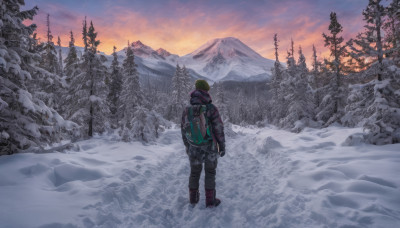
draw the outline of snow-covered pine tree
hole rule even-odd
[[[88,41],[87,40],[89,49],[85,54],[83,64],[83,70],[87,75],[90,82],[90,98],[89,96],[90,104],[90,114],[88,134],[89,136],[93,136],[93,132],[103,132],[107,126],[107,119],[109,111],[106,101],[106,98],[108,93],[108,89],[105,83],[105,79],[107,75],[107,68],[104,66],[100,56],[97,53],[97,48],[100,42],[97,38],[97,34],[91,20],[87,35]]]
[[[366,10],[363,11],[364,19],[367,24],[365,33],[359,34],[357,38],[354,42],[361,48],[359,49],[351,45],[353,51],[352,55],[356,57],[360,56],[364,56],[372,60],[370,67],[366,71],[358,73],[358,77],[362,79],[369,78],[368,75],[376,75],[376,79],[364,84],[352,86],[351,94],[348,99],[348,104],[346,107],[346,115],[341,119],[345,124],[351,126],[358,124],[364,126],[364,137],[367,142],[374,144],[379,144],[396,143],[400,142],[400,82],[399,78],[400,74],[400,70],[391,59],[384,59],[384,53],[394,53],[389,49],[384,50],[383,43],[384,38],[381,31],[384,15],[386,11],[380,3],[380,0],[370,0]],[[354,43],[348,42],[352,45]]]
[[[59,36],[58,37],[57,44],[59,48],[58,51],[58,59],[59,67],[58,71],[59,75],[62,75],[63,73],[62,53],[61,40]]]
[[[176,67],[175,73],[172,79],[172,102],[175,104],[181,104],[182,102],[182,94],[184,89],[183,87],[182,72],[182,68],[181,68],[178,63]]]
[[[74,126],[73,124],[64,120],[54,109],[50,108],[34,94],[27,89],[33,80],[40,80],[35,77],[39,75],[45,78],[49,75],[41,73],[46,71],[36,66],[38,54],[29,52],[33,40],[30,36],[36,28],[36,25],[27,26],[23,24],[24,20],[28,19],[32,20],[38,9],[37,7],[26,11],[21,11],[20,8],[25,2],[17,0],[7,0],[5,1],[0,1],[0,106],[0,155],[15,153],[33,146],[40,147],[45,143],[51,143],[59,140],[61,136],[60,130]],[[35,90],[34,93],[46,93],[42,90]],[[43,80],[50,84],[52,80]]]
[[[243,90],[239,90],[237,101],[237,109],[235,113],[236,115],[236,121],[241,124],[239,125],[245,126],[249,124],[247,122],[248,118],[248,112],[250,105],[246,100],[245,97],[244,92]]]
[[[362,60],[368,59],[367,65],[365,66],[370,67],[372,63],[377,62],[374,66],[376,72],[376,76],[379,81],[382,80],[383,64],[383,60],[384,54],[388,53],[388,51],[384,50],[383,41],[383,36],[382,29],[384,18],[386,14],[385,7],[380,4],[381,0],[369,0],[369,3],[366,9],[363,11],[364,21],[366,21],[365,30],[363,33],[359,33],[356,39],[351,39],[347,44],[351,51],[350,56],[356,59],[362,58]]]
[[[390,67],[385,67],[382,75],[385,79],[380,81],[375,79],[363,84],[356,84],[351,86],[351,92],[348,99],[348,104],[346,107],[346,115],[342,118],[342,122],[347,126],[364,126],[364,137],[367,142],[379,145],[383,144],[398,143],[400,142],[400,69],[392,63]],[[362,78],[366,76],[359,75],[358,77]],[[367,72],[362,72],[358,74],[364,74]]]
[[[277,80],[278,81],[282,80],[282,67],[279,60],[278,47],[279,49],[279,42],[277,34],[275,32],[273,39],[274,39],[275,61],[274,65],[275,77]]]
[[[385,46],[387,50],[391,50],[385,55],[394,59],[395,63],[400,64],[400,0],[392,0],[391,4],[386,8],[386,19],[383,24],[383,28],[385,32],[385,38],[384,36],[385,43],[384,47]]]
[[[291,41],[291,46],[290,51],[286,52],[288,53],[287,60],[287,68],[289,71],[291,73],[295,71],[296,71],[296,62],[294,56],[294,42],[292,38]]]
[[[53,39],[53,35],[51,34],[50,23],[50,16],[48,13],[46,22],[47,28],[47,42],[46,42],[44,47],[44,51],[42,54],[42,60],[40,66],[45,69],[49,72],[55,74],[59,74],[59,66],[57,54],[54,44],[52,40]]]
[[[69,50],[68,54],[65,60],[64,59],[65,66],[64,70],[67,77],[66,81],[69,83],[71,82],[74,77],[80,73],[79,68],[79,60],[77,54],[77,52],[75,46],[75,41],[74,36],[72,31],[70,31],[70,35]]]
[[[113,128],[117,128],[118,123],[121,117],[122,117],[122,113],[118,111],[121,105],[120,100],[120,96],[122,88],[122,74],[121,69],[119,65],[118,56],[116,52],[116,48],[114,45],[113,50],[113,60],[110,67],[110,71],[111,80],[108,97],[108,101],[110,112],[110,119],[111,127]]]
[[[84,20],[83,33],[88,36],[82,39],[87,42],[83,59],[80,65],[80,73],[71,79],[70,90],[71,98],[69,104],[70,113],[67,117],[81,126],[81,134],[92,137],[95,132],[100,133],[104,131],[107,126],[107,117],[109,112],[108,107],[106,104],[107,88],[104,81],[107,70],[97,53],[97,46],[101,43],[97,38],[97,34],[91,21],[89,30],[85,31],[87,28]]]
[[[50,26],[50,16],[48,13],[47,18],[47,41],[43,45],[36,45],[35,51],[39,51],[41,56],[37,58],[39,62],[38,66],[40,69],[36,71],[32,72],[34,79],[28,86],[30,91],[41,91],[43,92],[33,93],[33,95],[38,97],[38,98],[46,103],[46,105],[59,111],[60,111],[60,104],[61,92],[65,86],[64,81],[60,78],[59,66],[56,48],[52,40],[53,37],[51,33]]]
[[[292,72],[291,77],[287,77],[287,88],[285,97],[287,100],[287,115],[281,120],[281,124],[283,127],[290,128],[292,131],[297,132],[301,131],[304,126],[309,126],[310,122],[313,118],[314,114],[314,104],[312,99],[312,95],[310,87],[308,84],[308,70],[306,64],[306,60],[300,45],[299,50],[299,57],[298,64],[296,67],[296,72]]]
[[[218,108],[220,114],[224,123],[228,122],[229,120],[228,109],[228,105],[227,101],[225,97],[225,94],[222,83],[220,82],[221,83],[216,83],[215,82],[214,87],[216,91],[216,96],[215,103]]]
[[[186,82],[190,80],[187,78],[186,80],[185,77],[188,77],[183,74],[183,69],[177,64],[175,73],[173,77],[172,78],[172,83],[171,102],[168,109],[168,119],[172,120],[173,121],[178,122],[180,121],[180,117],[183,109],[187,103],[188,97],[188,89],[189,83]]]
[[[28,50],[33,53],[33,52],[38,53],[42,51],[43,49],[43,43],[39,42],[39,39],[37,37],[37,33],[33,33],[33,34],[29,40],[29,48]]]
[[[86,15],[85,18],[83,21],[82,27],[83,25],[82,32],[82,36],[84,47],[84,52],[86,52],[88,48],[88,36],[87,32],[88,34],[87,24]]]
[[[126,50],[126,57],[123,63],[123,81],[121,95],[120,97],[122,114],[121,126],[121,130],[120,134],[123,141],[131,141],[137,137],[137,129],[135,126],[141,125],[136,121],[143,121],[146,119],[139,117],[135,118],[138,110],[140,109],[144,112],[149,111],[146,109],[141,109],[145,102],[144,97],[141,90],[139,79],[139,74],[137,70],[137,65],[135,64],[133,51],[129,44]]]
[[[187,99],[188,94],[193,90],[193,83],[191,83],[189,71],[187,69],[185,65],[184,65],[182,69],[182,77],[183,91],[182,96],[183,100]]]
[[[274,124],[278,124],[280,119],[284,116],[284,97],[282,92],[281,85],[283,78],[284,73],[283,68],[279,60],[279,56],[278,52],[279,42],[277,34],[274,34],[274,41],[275,57],[275,61],[274,66],[271,70],[272,72],[272,76],[271,80],[268,84],[270,89],[273,90],[272,98],[267,106],[268,111],[267,112],[267,117],[270,122]]]
[[[308,71],[306,63],[306,59],[303,53],[302,48],[303,47],[299,46],[299,58],[297,66],[298,67],[300,71],[307,73],[308,73]]]
[[[76,110],[75,103],[76,96],[71,92],[75,90],[71,86],[72,82],[77,76],[81,74],[80,61],[78,58],[76,49],[74,44],[75,40],[72,31],[70,31],[69,51],[67,56],[64,60],[65,65],[64,70],[65,76],[66,76],[65,80],[67,85],[65,89],[63,90],[64,94],[62,94],[61,99],[60,113],[62,114],[64,118],[69,119]]]
[[[343,37],[339,35],[343,30],[343,28],[337,19],[336,13],[332,12],[330,15],[330,23],[329,27],[330,35],[322,34],[324,38],[325,43],[325,47],[328,47],[330,52],[330,56],[334,59],[330,60],[325,59],[325,64],[332,73],[333,77],[331,77],[328,88],[319,108],[319,112],[317,115],[317,119],[325,123],[325,126],[329,125],[334,122],[339,120],[343,112],[344,105],[345,103],[344,98],[345,92],[343,88],[343,84],[342,73],[343,65],[342,60],[346,53],[346,45],[342,45],[343,41]]]
[[[154,141],[159,137],[159,133],[163,131],[165,127],[169,127],[170,125],[166,120],[153,110],[149,110],[142,106],[138,106],[133,116],[134,116],[131,122],[131,129],[128,131],[125,130],[122,136],[123,141],[130,141],[136,139],[145,142],[150,142]]]
[[[317,56],[317,52],[315,47],[313,43],[312,67],[311,76],[311,80],[309,80],[314,91],[314,95],[315,107],[319,107],[322,99],[322,95],[321,91],[322,85],[321,76],[320,72],[321,62],[320,63]]]
[[[262,126],[266,123],[265,119],[266,115],[266,111],[265,110],[267,106],[267,102],[264,96],[255,90],[255,100],[253,108],[255,108],[250,112],[254,114],[253,115],[254,121],[253,122],[257,124],[261,127]]]

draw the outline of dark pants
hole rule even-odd
[[[203,148],[190,147],[188,152],[191,169],[189,180],[189,189],[199,189],[199,181],[202,170],[203,163],[204,163],[205,177],[205,189],[215,189],[215,180],[217,164],[218,163],[217,156],[217,152],[213,150],[212,151],[209,147]]]

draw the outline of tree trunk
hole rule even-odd
[[[382,79],[383,65],[382,60],[383,62],[383,54],[382,45],[381,28],[381,15],[378,15],[376,19],[377,41],[376,43],[377,47],[378,54],[379,70],[377,76],[377,78],[380,82]]]
[[[90,112],[89,127],[88,136],[91,137],[93,136],[93,105],[91,99],[92,94],[93,96],[93,90],[94,84],[93,79],[93,75],[91,67],[91,61],[89,61],[90,66],[89,67],[89,72],[91,80],[90,95],[89,99],[90,103]]]

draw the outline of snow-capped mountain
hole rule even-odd
[[[180,56],[173,54],[162,48],[160,48],[157,50],[155,50],[149,46],[146,45],[139,40],[138,41],[132,42],[130,45],[133,51],[135,56],[138,56],[144,59],[165,60],[169,62],[175,62],[175,60]],[[118,52],[118,55],[125,55],[126,48],[124,48],[124,49]]]
[[[146,45],[139,40],[131,43],[130,45],[135,55],[135,60],[138,65],[138,70],[142,77],[147,76],[153,76],[160,77],[171,76],[174,74],[176,65],[185,65],[188,69],[193,79],[202,78],[206,78],[212,82],[224,80],[243,81],[258,81],[270,78],[270,71],[274,61],[263,57],[236,38],[228,37],[209,41],[193,52],[180,58],[177,54],[173,54],[162,48],[156,50]],[[121,64],[126,55],[126,47],[117,52]],[[68,47],[62,47],[63,60],[67,56],[69,49]],[[111,64],[112,56],[101,53],[107,57],[107,65]],[[83,47],[77,47],[78,56],[83,54]]]
[[[273,60],[266,59],[243,43],[239,39],[231,37],[226,38],[220,38],[209,41],[193,52],[180,58],[179,62],[187,67],[192,69],[201,75],[210,79],[213,81],[228,80],[234,80],[238,81],[245,80],[257,79],[257,80],[269,78],[270,76],[270,70],[274,63]]]
[[[143,58],[147,58],[151,57],[158,58],[159,56],[157,52],[150,47],[144,44],[139,40],[135,42],[133,42],[131,43],[131,47],[133,51],[136,56],[139,56]]]

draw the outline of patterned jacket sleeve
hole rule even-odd
[[[222,120],[218,110],[216,106],[212,104],[211,103],[209,110],[209,115],[208,117],[210,121],[211,121],[213,134],[218,144],[221,151],[223,150],[224,152],[225,148],[225,141],[224,128]]]
[[[181,121],[181,133],[183,142],[186,148],[190,147],[189,146],[189,144],[185,136],[184,126],[185,124],[185,120],[187,113],[187,109],[186,107],[183,111]]]

